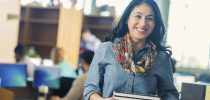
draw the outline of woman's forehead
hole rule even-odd
[[[132,11],[133,14],[137,13],[138,14],[142,14],[146,16],[153,15],[154,17],[154,13],[153,10],[151,6],[145,3],[142,3],[134,7],[134,9]]]

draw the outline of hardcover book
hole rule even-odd
[[[181,100],[205,100],[205,93],[206,85],[205,84],[193,83],[182,83],[181,98]]]
[[[120,93],[115,92],[113,93],[114,97],[114,100],[161,100],[159,97],[151,95],[152,96],[148,95],[140,95],[134,94]]]
[[[209,85],[207,86],[206,87],[205,100],[210,100],[210,85]]]

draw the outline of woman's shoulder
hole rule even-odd
[[[157,57],[162,58],[169,58],[170,56],[170,54],[166,51],[160,50],[162,51],[157,51]]]
[[[108,47],[112,46],[113,44],[113,42],[109,41],[105,41],[107,42],[102,42],[101,45]]]
[[[112,57],[114,54],[114,47],[112,42],[105,42],[101,43],[95,53],[96,54],[98,54],[104,57]]]
[[[108,42],[103,42],[99,45],[98,49],[104,49],[109,50],[113,48],[113,42],[107,41]]]

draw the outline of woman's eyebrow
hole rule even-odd
[[[136,13],[141,15],[145,15],[144,14],[138,11]],[[155,16],[152,14],[147,15],[145,16],[153,16],[151,17]]]

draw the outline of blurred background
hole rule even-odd
[[[96,49],[87,47],[88,41],[86,38],[92,36],[97,39],[99,44],[104,41],[106,35],[113,27],[116,24],[124,10],[131,0],[57,0],[0,0],[0,63],[11,63],[13,64],[18,63],[15,48],[19,45],[23,46],[23,55],[28,57],[27,67],[29,62],[34,66],[56,66],[52,56],[52,50],[56,47],[62,48],[65,53],[63,57],[67,62],[71,64],[72,68],[76,71],[77,75],[81,72],[80,56],[79,55],[86,50],[94,50]],[[176,73],[174,74],[175,78],[181,76],[179,75],[193,76],[193,78],[183,78],[175,80],[180,82],[188,80],[189,81],[201,81],[198,77],[204,73],[210,74],[210,32],[209,28],[210,20],[210,15],[208,9],[210,9],[210,0],[155,0],[159,6],[167,31],[164,40],[171,48],[174,68]],[[89,44],[90,47],[95,47],[95,44]],[[33,74],[31,77],[33,80]],[[83,35],[87,33],[88,35]]]

